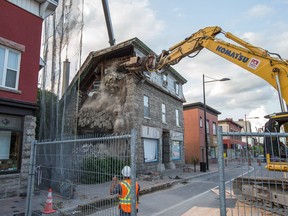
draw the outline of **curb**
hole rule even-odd
[[[165,189],[170,188],[174,185],[185,182],[188,180],[201,176],[206,175],[212,173],[219,172],[217,171],[214,171],[210,172],[202,173],[188,177],[182,178],[178,180],[174,180],[170,182],[162,183],[160,183],[156,185],[142,189],[140,191],[140,195],[142,195],[150,193],[161,190]]]
[[[218,170],[214,170],[216,171],[210,171],[202,173],[197,174],[189,177],[185,177],[177,180],[172,180],[174,181],[164,183],[160,183],[156,185],[142,189],[140,191],[140,195],[142,195],[150,193],[161,190],[165,189],[170,188],[174,185],[179,183],[183,183],[187,181],[188,180],[205,175],[218,172]],[[236,166],[239,166],[236,164],[231,167],[227,168],[229,169],[233,169],[235,165]]]

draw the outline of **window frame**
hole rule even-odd
[[[206,123],[206,128],[207,134],[210,134],[210,130],[209,121],[207,118]]]
[[[150,104],[149,97],[146,95],[144,95],[143,100],[144,114],[143,112],[144,118],[146,118],[150,119]],[[145,104],[145,98],[147,98],[147,106],[145,106],[146,102]]]
[[[168,74],[166,73],[162,73],[162,84],[165,88],[168,84]]]
[[[1,122],[0,123],[0,135],[5,135],[5,132],[10,132],[9,145],[9,158],[4,158],[0,159],[0,175],[7,174],[15,173],[19,173],[21,170],[21,162],[23,143],[23,118],[19,116],[0,115]],[[4,143],[2,138],[2,144],[0,140],[0,145],[5,145],[5,141]]]
[[[167,123],[166,114],[166,104],[162,103],[161,106],[161,118],[162,116],[161,120],[162,118],[162,123]],[[164,107],[164,111],[163,109]]]
[[[159,145],[159,141],[158,139],[144,138],[143,139],[143,155],[144,163],[149,163],[158,162],[159,160],[158,151]],[[155,144],[155,157],[154,159],[146,160],[146,155],[147,149],[145,152],[145,144],[148,144],[144,142],[147,140],[148,141],[149,139],[149,141],[153,141],[157,142]],[[151,145],[152,142],[150,142]]]
[[[214,122],[212,123],[213,131],[213,135],[217,135],[217,126],[216,122]]]
[[[175,94],[179,96],[180,90],[180,83],[176,81],[174,86],[175,90]]]
[[[178,140],[172,140],[171,147],[172,152],[171,156],[171,160],[175,160],[173,161],[177,160],[181,160],[181,144],[182,142]],[[179,155],[178,157],[174,157],[174,152],[175,148],[173,148],[173,147],[176,142],[178,145],[178,150],[177,148]]]
[[[176,126],[179,127],[180,127],[179,114],[179,110],[177,109],[175,109],[175,114]]]
[[[4,56],[2,68],[0,68],[0,75],[2,72],[2,80],[0,80],[0,87],[6,89],[14,90],[18,90],[19,86],[20,69],[21,57],[21,52],[17,50],[10,48],[0,44],[0,49],[3,49],[4,51]],[[9,69],[16,73],[15,80],[14,78],[15,83],[15,87],[6,86],[7,78],[8,71]],[[12,68],[8,66],[10,51],[12,54],[12,52],[16,54],[17,56],[16,68]],[[1,62],[1,58],[0,60]]]
[[[199,119],[199,124],[200,128],[203,128],[203,119],[201,115]]]

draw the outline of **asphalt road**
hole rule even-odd
[[[164,190],[160,191],[154,193],[141,196],[140,200],[138,216],[179,216],[183,214],[194,206],[198,206],[212,208],[220,208],[219,200],[219,196],[210,190],[218,187],[219,183],[219,177],[218,173],[207,173],[206,175],[195,178],[192,179],[183,184],[178,184],[169,189]],[[226,170],[225,175],[226,189],[231,187],[230,180],[239,176],[243,174],[248,171],[248,167],[239,166],[234,169]],[[235,204],[235,199],[234,201],[227,197],[227,209],[228,207]]]

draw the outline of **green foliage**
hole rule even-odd
[[[197,165],[199,161],[200,160],[196,157],[192,156],[191,159],[191,163],[195,165]]]
[[[40,140],[49,138],[53,138],[51,136],[52,133],[51,130],[55,129],[55,122],[56,124],[55,117],[56,109],[57,95],[52,92],[47,90],[43,90],[39,88],[38,87],[37,96],[37,104],[39,108],[36,112],[36,139]],[[54,117],[51,113],[52,110],[54,110]],[[42,125],[39,124],[41,123],[40,119],[42,119]]]
[[[259,145],[254,145],[253,148],[254,156],[261,155],[265,154],[264,153],[264,149],[263,146]]]
[[[90,184],[101,183],[109,181],[116,175],[120,175],[121,173],[122,168],[126,165],[130,165],[130,161],[122,161],[116,158],[111,157],[103,158],[92,157],[88,157],[83,160],[82,165],[82,169],[84,173],[81,178],[81,182],[85,184]]]

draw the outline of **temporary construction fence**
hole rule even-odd
[[[133,129],[130,134],[100,137],[100,136],[49,142],[36,142],[32,145],[27,200],[26,215],[41,215],[44,209],[52,210],[50,204],[53,198],[53,208],[61,215],[102,215],[118,215],[117,195],[110,195],[111,179],[116,175],[120,180],[122,167],[130,164],[132,171],[132,187],[131,191],[133,211],[132,215],[136,215],[136,195],[135,191],[136,171],[136,133]],[[218,134],[218,157],[219,179],[219,204],[221,216],[232,215],[238,216],[247,215],[288,215],[288,181],[285,174],[288,170],[287,161],[288,160],[286,148],[288,133],[252,133],[222,132],[219,127]],[[253,139],[255,141],[252,146],[247,143],[246,148],[235,149],[234,153],[228,153],[229,148],[223,148],[223,139],[232,139],[236,145],[237,141]],[[281,159],[271,155],[270,162],[265,160],[262,155],[270,148],[281,151],[281,141],[284,145],[284,154]],[[225,162],[231,160],[235,160],[240,164],[234,170],[234,178],[229,180]]]
[[[219,178],[220,216],[233,215],[237,216],[248,215],[288,215],[288,180],[286,174],[288,170],[288,158],[287,141],[288,133],[251,133],[229,132],[223,132],[220,126],[218,132],[218,156]],[[251,139],[255,142],[251,145],[247,144],[245,148],[239,150],[244,151],[240,154],[236,154],[231,158],[227,158],[227,149],[223,147],[223,138],[231,140],[235,143],[238,141]],[[227,180],[225,173],[225,163],[234,158],[239,164],[235,169],[236,176],[231,180]],[[270,159],[263,156],[270,148],[270,152],[278,153],[282,152],[281,158],[274,155],[269,155]]]
[[[111,180],[116,176],[120,182],[122,178],[121,171],[125,165],[131,166],[131,187],[132,209],[132,215],[136,215],[136,194],[135,190],[136,174],[136,131],[132,130],[130,134],[107,136],[83,137],[75,139],[33,143],[31,152],[26,209],[26,216],[37,215],[42,215],[43,209],[52,209],[50,205],[53,201],[53,208],[61,215],[117,215],[119,211],[118,204],[117,194],[110,194]]]

